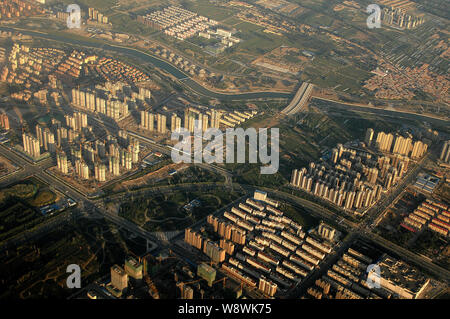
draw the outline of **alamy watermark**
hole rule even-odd
[[[66,11],[66,12],[70,13],[68,18],[67,19],[67,27],[70,29],[75,29],[73,28],[80,29],[81,27],[81,9],[79,5],[77,4],[71,4],[67,6]]]
[[[366,12],[370,14],[366,21],[367,25],[369,29],[377,28],[381,28],[381,7],[377,4],[369,4],[366,9]],[[69,4],[66,9],[66,12],[71,13],[67,19],[67,27],[70,29],[78,28],[77,29],[81,28],[81,7],[77,4]]]
[[[378,264],[369,264],[366,271],[368,274],[366,282],[368,287],[372,289],[376,288],[377,289],[381,288],[381,273],[380,268]]]
[[[67,273],[71,273],[68,277],[66,281],[66,283],[67,287],[71,289],[76,288],[81,288],[81,270],[79,265],[75,264],[70,264],[69,266],[68,264],[66,271]]]
[[[260,164],[267,165],[260,168],[260,174],[274,174],[278,172],[279,166],[279,128],[261,128],[257,131],[254,127],[245,129],[241,128],[230,128],[226,129],[225,133],[216,128],[211,128],[207,129],[203,132],[199,121],[195,121],[195,125],[193,131],[193,135],[185,128],[181,128],[172,132],[171,139],[179,142],[172,148],[171,156],[174,163],[206,163],[210,164],[215,163],[219,164],[224,163],[224,156],[226,164],[245,163],[248,155],[248,164],[257,164],[259,159]],[[268,143],[269,135],[270,130],[270,143]],[[204,142],[209,142],[204,146]]]
[[[371,4],[367,6],[366,12],[370,14],[366,21],[368,29],[378,28],[381,28],[381,8],[379,5],[375,4]]]

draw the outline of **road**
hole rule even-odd
[[[425,121],[435,125],[449,125],[449,118],[442,118],[435,116],[420,114],[403,110],[398,110],[392,109],[388,110],[368,105],[357,105],[314,96],[313,95],[312,100],[320,101],[329,102],[329,103],[323,106],[318,105],[318,109],[335,109],[347,111],[361,112],[373,114],[378,116],[394,118],[398,121],[399,119]]]
[[[372,233],[364,227],[369,224],[372,219],[383,212],[383,208],[376,214],[374,214],[372,218],[359,224],[344,219],[340,225],[346,229],[349,233],[347,238],[336,254],[336,258],[344,252],[350,245],[354,238],[359,238],[364,239],[369,242],[373,242],[393,252],[401,258],[407,261],[417,265],[431,273],[437,278],[448,282],[450,279],[450,273],[449,271],[406,249],[392,243]],[[268,192],[269,196],[273,197],[306,209],[313,215],[326,221],[336,222],[338,220],[342,220],[342,216],[332,212],[322,207],[315,203],[309,201],[281,191],[248,185],[233,183],[232,187],[243,189],[251,194],[256,188]],[[164,191],[165,188],[175,190],[187,190],[193,187],[201,187],[197,184],[191,184],[193,185],[165,186],[163,188],[155,187],[152,191],[159,192]],[[204,185],[213,188],[224,187],[219,184],[211,184]],[[219,214],[230,207],[231,204],[215,213]],[[410,173],[410,178],[414,178],[415,175],[414,170]],[[382,206],[389,205],[390,202],[388,198]],[[401,192],[403,189],[403,184],[400,184],[398,188]],[[201,225],[205,222],[203,221],[198,224]],[[320,269],[326,269],[323,265]]]
[[[286,108],[281,111],[282,114],[291,115],[298,113],[303,109],[310,98],[311,95],[314,87],[314,85],[310,83],[304,82],[300,87],[296,94],[290,103]]]
[[[160,242],[155,236],[134,224],[99,206],[97,202],[88,198],[70,185],[64,183],[46,172],[47,168],[51,166],[51,159],[43,161],[37,164],[33,164],[1,144],[0,147],[3,155],[24,169],[0,180],[0,187],[27,176],[36,176],[77,201],[80,206],[94,214],[99,214],[118,225],[128,230],[160,245],[167,245]],[[358,225],[344,219],[342,226],[351,233],[349,239],[356,235],[368,239],[396,253],[402,258],[420,266],[432,273],[437,277],[448,281],[450,277],[450,272],[409,251],[390,242],[371,232],[374,223],[385,210],[388,205],[401,194],[404,187],[409,184],[423,165],[423,161],[401,181],[399,186],[386,197],[378,205],[368,212],[365,221]],[[20,30],[20,32],[34,36],[87,47],[95,47],[130,55],[149,62],[167,71],[179,79],[185,79],[186,75],[171,65],[148,54],[135,49],[105,44],[95,44],[48,34]],[[370,107],[350,105],[320,98],[315,98],[334,103],[331,107],[349,110],[370,112],[377,115],[409,119],[417,119],[440,124],[448,124],[448,120],[408,112],[392,110],[386,110]],[[209,97],[227,100],[246,100],[260,98],[291,98],[291,94],[275,92],[258,92],[242,94],[224,94],[210,91],[191,79],[182,82],[193,90]],[[335,221],[340,220],[340,216],[316,204],[301,198],[277,190],[263,189],[281,199],[306,208],[313,214],[325,220]],[[255,187],[247,185],[231,184],[232,173],[214,165],[200,164],[204,168],[225,175],[227,184],[246,189],[254,189]],[[170,151],[167,147],[152,142],[152,147],[165,154],[169,155]],[[134,134],[143,141],[147,138],[129,131],[129,135]],[[1,27],[0,30],[11,31],[11,28],[5,28]],[[173,186],[174,191],[178,186]]]
[[[392,203],[392,200],[405,190],[404,186],[417,176],[420,169],[424,164],[425,158],[407,176],[391,195],[386,198],[371,215],[360,224],[356,224],[345,219],[341,225],[349,232],[349,238],[354,238],[356,236],[369,242],[373,242],[393,252],[405,261],[410,262],[422,268],[432,274],[437,278],[450,284],[450,271],[439,266],[431,262],[425,258],[414,253],[387,240],[371,232],[371,228],[368,227],[373,221],[377,219],[380,214],[384,212],[385,208]],[[258,187],[275,197],[308,209],[313,215],[316,214],[325,220],[334,221],[341,218],[341,216],[304,199],[280,191],[262,188]],[[347,240],[344,244],[347,245]]]
[[[1,31],[17,32],[39,38],[55,41],[86,48],[94,48],[107,50],[137,58],[147,63],[148,62],[172,75],[179,80],[184,79],[181,83],[197,93],[212,99],[217,99],[227,101],[243,100],[270,99],[292,99],[295,95],[291,93],[269,92],[252,92],[237,94],[228,94],[212,91],[201,85],[173,65],[150,54],[134,48],[102,43],[98,43],[80,40],[77,40],[59,35],[9,27],[0,27]],[[419,120],[442,125],[448,125],[448,120],[421,114],[399,110],[386,110],[377,108],[367,105],[368,106],[350,104],[318,97],[312,97],[312,99],[324,101],[333,103],[333,108],[340,108],[346,110],[369,112],[381,116]]]
[[[450,278],[450,272],[418,255],[388,241],[370,232],[365,227],[385,210],[381,208],[369,214],[369,219],[359,225],[344,219],[341,225],[350,233],[336,252],[329,256],[321,266],[301,282],[294,290],[290,292],[290,296],[298,296],[328,269],[345,251],[357,237],[373,242],[393,252],[405,261],[410,262],[421,267],[439,279],[449,282]],[[81,209],[88,212],[90,216],[97,215],[101,216],[132,233],[142,237],[150,242],[153,249],[158,249],[174,248],[171,243],[161,241],[153,234],[143,229],[132,222],[121,217],[116,214],[105,209],[99,200],[93,200],[88,198],[69,185],[49,174],[42,168],[46,166],[27,163],[25,159],[21,158],[6,147],[0,146],[4,155],[10,159],[17,160],[17,164],[22,165],[29,168],[37,178],[41,179],[62,193],[66,194],[79,203]],[[233,183],[231,187],[244,190],[251,194],[256,188],[268,192],[269,196],[276,198],[306,209],[313,215],[327,221],[341,221],[342,217],[312,202],[281,191],[248,185]],[[171,185],[160,187],[156,187],[152,190],[159,192],[166,190],[174,191],[205,187],[209,189],[224,188],[224,184],[204,183],[206,184],[176,185]],[[36,232],[15,240],[26,240],[53,228],[51,223],[38,228]],[[419,164],[405,179],[404,183],[408,183],[408,180],[414,178],[420,166]],[[175,252],[178,257],[183,259],[187,256],[179,247]],[[238,202],[234,202],[220,209],[214,213],[219,214]],[[205,221],[203,219],[194,226],[196,227],[203,225]],[[172,240],[172,244],[183,235],[181,234]],[[391,202],[387,198],[382,206],[387,205]],[[391,196],[396,197],[396,191]],[[398,187],[401,191],[403,184]],[[119,194],[111,198],[120,196]],[[58,223],[58,219],[53,222]]]
[[[396,253],[402,259],[408,262],[416,264],[430,273],[440,280],[444,280],[448,285],[450,282],[450,271],[447,269],[441,267],[414,253],[385,239],[371,232],[366,232],[362,233],[359,233],[360,236],[366,239],[370,240],[384,248],[392,251]]]
[[[368,230],[373,230],[376,226],[376,222],[389,206],[396,202],[403,193],[407,186],[411,184],[413,180],[417,178],[418,173],[421,171],[424,166],[426,161],[429,157],[429,154],[427,154],[415,165],[413,169],[408,172],[400,181],[399,185],[389,191],[388,195],[383,198],[373,207],[367,212],[363,224],[359,227],[364,227]]]
[[[4,177],[0,178],[0,187],[3,187],[17,180],[20,180],[30,176],[32,176],[44,169],[48,168],[52,166],[52,159],[50,158],[44,160],[36,164],[27,159],[23,156],[19,155],[17,152],[10,149],[6,146],[0,143],[0,151],[3,156],[13,163],[22,168],[14,173]]]
[[[135,48],[99,42],[86,41],[86,40],[70,38],[60,34],[59,35],[25,29],[1,26],[0,31],[17,32],[34,37],[63,43],[74,46],[81,47],[85,49],[89,48],[100,49],[113,52],[117,54],[122,54],[136,58],[146,63],[148,62],[156,67],[165,71],[173,76],[183,84],[193,91],[201,95],[213,99],[217,99],[227,101],[252,100],[261,99],[289,99],[294,95],[290,93],[272,92],[267,91],[230,94],[222,93],[210,90],[194,80],[187,74],[168,62],[148,53]]]
[[[81,208],[93,214],[98,213],[109,220],[133,233],[137,234],[154,243],[155,238],[152,234],[142,229],[133,223],[128,221],[97,206],[96,202],[88,198],[72,186],[63,182],[47,172],[46,169],[52,165],[48,160],[41,163],[35,164],[27,161],[3,145],[1,145],[0,148],[2,152],[2,155],[15,162],[15,163],[24,167],[26,171],[19,173],[22,175],[12,177],[14,180],[26,173],[31,174],[27,176],[33,176],[43,181],[60,192],[76,201]],[[8,178],[7,180],[0,183],[0,187],[3,187],[12,181]],[[156,242],[152,245],[156,248]]]
[[[131,136],[136,138],[147,143],[150,147],[167,156],[171,156],[171,150],[166,146],[160,144],[150,139],[135,132],[127,130],[127,133]],[[230,184],[232,181],[233,174],[229,171],[216,165],[212,164],[200,163],[196,163],[195,165],[209,171],[220,174],[224,176],[227,184]]]
[[[125,129],[127,134],[135,138],[149,146],[153,149],[167,156],[171,156],[171,149],[167,146],[158,143],[153,140],[134,131],[129,130]],[[232,181],[233,174],[229,171],[223,168],[213,164],[201,163],[196,163],[195,165],[209,171],[223,175],[225,179],[227,184],[230,184]],[[83,110],[88,116],[88,118],[92,120],[114,132],[116,132],[119,128],[112,123],[99,119],[96,115],[90,112]]]
[[[400,195],[407,185],[411,183],[423,166],[428,156],[427,155],[404,177],[398,186],[379,202],[380,203],[367,212],[364,222],[358,225],[338,215],[315,203],[278,190],[263,188],[259,187],[259,189],[266,191],[272,196],[305,208],[318,217],[325,220],[335,222],[342,220],[341,226],[345,228],[351,234],[355,233],[361,237],[372,240],[382,246],[390,249],[398,254],[403,258],[423,267],[438,277],[446,280],[450,278],[449,272],[423,258],[376,235],[371,233],[374,223],[391,203]],[[5,157],[24,169],[0,181],[0,186],[4,186],[15,180],[29,176],[36,176],[61,192],[69,196],[79,203],[80,207],[92,213],[97,213],[118,225],[154,243],[154,248],[158,245],[166,246],[167,244],[159,241],[154,235],[131,222],[103,208],[95,201],[89,198],[70,185],[48,173],[46,169],[53,165],[52,160],[48,159],[36,164],[31,162],[5,146],[0,144],[0,149]],[[227,185],[238,188],[244,189],[249,192],[254,191],[255,186],[232,183],[232,173],[215,165],[198,164],[202,167],[225,176]],[[155,188],[158,192],[167,189],[172,191],[206,187],[225,187],[221,185],[205,184],[179,185],[172,185]],[[130,135],[146,143],[163,154],[170,155],[170,149],[134,132],[128,131]],[[112,124],[101,121],[94,117],[90,117],[111,128]]]

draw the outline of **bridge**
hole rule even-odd
[[[310,83],[306,82],[302,83],[302,84],[292,100],[288,106],[281,112],[282,114],[291,115],[295,114],[299,112],[305,107],[311,96],[314,85]]]

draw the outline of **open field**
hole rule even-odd
[[[190,0],[183,3],[188,10],[198,13],[198,14],[215,20],[219,22],[226,19],[230,17],[234,14],[234,10],[227,9],[220,7],[215,6],[215,5],[210,3],[209,1],[203,0],[194,1]]]
[[[279,128],[280,138],[280,167],[278,173],[272,176],[259,175],[259,170],[260,164],[250,165],[239,165],[227,164],[226,167],[235,173],[237,181],[247,184],[257,185],[270,187],[282,185],[289,181],[291,173],[294,168],[299,168],[305,166],[311,161],[317,160],[321,155],[322,151],[334,147],[338,143],[344,143],[354,138],[353,132],[348,132],[346,127],[343,127],[341,122],[317,110],[311,112],[305,113],[293,118],[283,118],[274,112],[266,111],[245,123],[244,128],[252,127],[257,128],[263,127],[268,128]]]
[[[87,7],[85,8],[92,7],[98,9],[102,12],[105,11],[105,12],[120,2],[119,0],[79,0],[77,3],[82,6]],[[61,2],[68,4],[71,4],[70,0],[62,0]]]

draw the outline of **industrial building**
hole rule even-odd
[[[369,272],[368,279],[373,281],[378,280],[382,288],[389,290],[402,299],[420,299],[424,291],[430,283],[430,279],[421,274],[416,268],[412,267],[404,262],[396,259],[386,254],[384,254],[377,263],[380,269],[380,273],[379,277],[375,272],[375,269]]]

